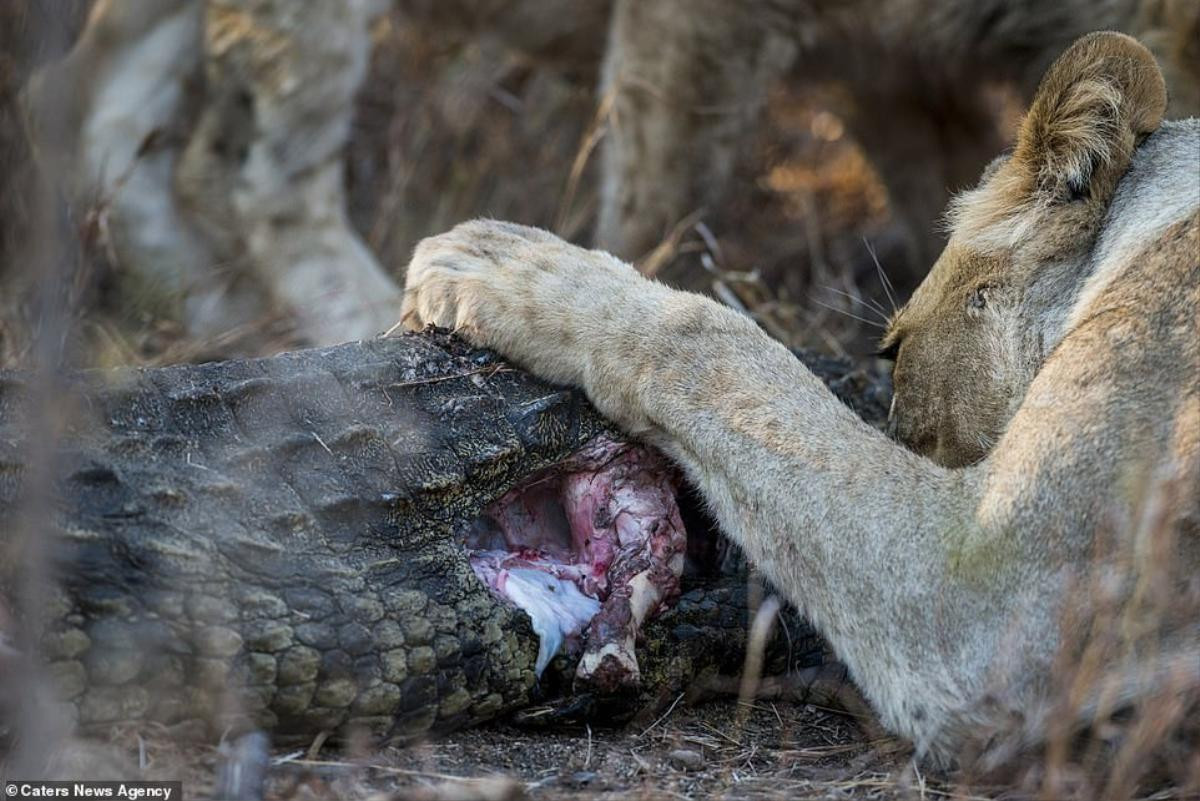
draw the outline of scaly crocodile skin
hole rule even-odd
[[[42,615],[41,651],[54,685],[84,728],[149,721],[210,733],[255,726],[291,737],[355,727],[404,741],[486,720],[557,692],[569,693],[570,660],[559,656],[537,687],[533,669],[538,644],[525,614],[498,601],[475,579],[459,540],[483,507],[527,476],[565,457],[608,427],[579,394],[545,384],[442,333],[376,340],[255,360],[153,369],[81,373],[71,378],[76,412],[68,433],[53,449],[58,501],[50,560],[59,580]],[[704,670],[736,670],[744,652],[747,593],[735,585],[713,587],[692,581],[676,609],[645,626],[639,650],[646,699],[674,692]],[[31,444],[28,375],[0,371],[0,588],[17,615],[24,566],[21,506]],[[820,662],[825,646],[793,614],[767,660],[775,670]]]

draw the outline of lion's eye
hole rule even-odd
[[[876,357],[885,360],[895,362],[898,356],[900,345],[900,340],[898,339],[883,347],[875,353]]]

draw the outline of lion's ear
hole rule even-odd
[[[1158,128],[1165,112],[1167,96],[1163,75],[1149,50],[1133,38],[1119,33],[1098,31],[1079,39],[1056,60],[1044,77],[1018,134],[1013,161],[1025,168],[1038,193],[1047,193],[1052,201],[1064,202],[1084,198],[1106,200],[1128,167],[1134,147],[1146,135]]]

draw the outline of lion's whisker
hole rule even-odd
[[[899,311],[895,300],[894,288],[881,263],[873,246],[864,235],[862,240],[876,268],[880,281],[894,313]]]
[[[879,315],[881,320],[885,325],[888,321],[888,316],[886,312],[878,303],[871,299],[867,299],[855,294],[841,290],[831,286],[825,286],[824,289],[844,297]]]
[[[846,310],[838,308],[832,305],[824,303],[814,298],[810,298],[815,304],[829,310],[856,320],[864,324],[871,326],[880,330],[885,330],[886,326],[876,321],[871,320],[855,314]]]

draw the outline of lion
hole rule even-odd
[[[836,0],[756,0],[731,4],[725,0],[615,0],[602,77],[602,94],[611,97],[611,119],[602,148],[600,209],[594,245],[629,260],[651,253],[676,224],[698,211],[717,219],[735,170],[736,155],[759,119],[772,84],[782,77],[832,86],[835,106],[889,193],[892,211],[907,238],[896,279],[912,287],[945,243],[936,224],[952,191],[968,185],[1007,138],[997,120],[995,89],[1013,89],[1026,101],[1050,62],[1081,34],[1100,29],[1116,29],[1142,38],[1166,68],[1171,118],[1200,114],[1200,5],[1191,0],[1065,0],[1053,3],[1012,2],[1008,0]]]
[[[1038,742],[1064,715],[1051,701],[1056,662],[1091,636],[1111,636],[1086,687],[1072,689],[1074,719],[1083,725],[1126,703],[1200,687],[1200,328],[1200,120],[1163,121],[1168,98],[1162,74],[1148,48],[1126,35],[1104,31],[1079,38],[1047,71],[1022,122],[1013,151],[990,164],[977,186],[954,200],[950,240],[925,281],[892,320],[883,341],[883,355],[895,361],[891,437],[860,422],[791,353],[746,317],[705,297],[667,288],[608,253],[575,247],[544,231],[502,222],[473,221],[420,243],[409,266],[401,319],[408,328],[442,325],[550,380],[582,388],[601,413],[675,459],[752,563],[823,632],[884,724],[935,763],[948,764],[979,736],[1018,745]],[[1163,599],[1191,604],[1166,616],[1154,605]],[[1118,622],[1099,626],[1103,611],[1117,609]]]

